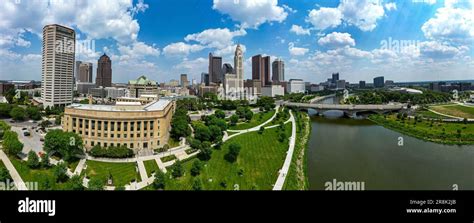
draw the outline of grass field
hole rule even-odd
[[[430,109],[440,113],[457,117],[472,119],[474,119],[474,107],[462,106],[463,105],[453,104],[449,104],[451,105],[446,105],[434,106],[430,107]]]
[[[280,107],[279,113],[277,115],[274,120],[273,120],[265,125],[264,127],[267,127],[277,125],[281,122],[286,122],[290,118],[289,111],[283,107]]]
[[[109,178],[109,175],[112,175],[113,180],[115,186],[123,186],[130,183],[130,182],[135,180],[141,181],[140,175],[136,172],[136,163],[111,163],[94,161],[88,160],[87,163],[87,167],[86,172],[88,177],[90,178],[94,177],[98,177],[105,180]]]
[[[229,129],[232,130],[243,130],[255,127],[259,125],[260,125],[268,120],[274,115],[275,111],[276,110],[271,110],[273,111],[266,112],[262,112],[254,114],[253,118],[248,122],[238,124],[235,126],[230,126]]]
[[[173,139],[175,138],[170,137],[168,141],[169,148],[171,148],[178,147],[179,145],[179,140]]]
[[[153,159],[154,160],[150,160],[144,161],[144,165],[147,172],[147,176],[150,177],[151,177],[152,173],[156,173],[159,169],[159,168],[155,160]]]
[[[38,169],[32,169],[28,167],[25,161],[22,161],[15,157],[10,157],[10,159],[15,168],[18,172],[25,183],[27,182],[38,182],[38,189],[41,190],[51,189],[54,190],[60,190],[64,189],[65,183],[56,183],[52,167],[47,169],[42,168]],[[45,181],[49,181],[50,188],[45,188],[42,182],[47,182]],[[27,183],[26,185],[28,186],[31,185]],[[33,188],[28,188],[31,189]]]
[[[450,119],[450,117],[445,116],[437,114],[428,110],[418,110],[415,114],[422,115],[422,117],[426,118],[435,119]]]
[[[283,142],[278,142],[278,128],[265,130],[262,136],[256,132],[247,133],[233,138],[226,142],[220,150],[213,150],[212,158],[204,164],[203,168],[200,175],[195,177],[201,178],[203,190],[234,190],[235,185],[241,190],[271,190],[278,176],[278,170],[282,167],[288,148],[288,138]],[[189,173],[195,158],[182,164],[185,170],[185,175],[177,179],[169,179],[167,176],[166,186],[165,190],[191,190],[194,177]],[[235,163],[230,163],[223,158],[227,154],[229,145],[235,142],[242,146],[238,159]],[[291,122],[284,126],[287,137],[291,137]],[[242,176],[238,175],[242,172]]]
[[[401,132],[405,134],[425,140],[445,144],[474,144],[474,124],[465,124],[461,122],[454,123],[452,122],[444,122],[421,120],[415,123],[415,119],[398,120],[395,114],[386,117],[379,115],[373,115],[368,118],[373,121],[388,128]]]
[[[171,155],[163,157],[160,158],[163,163],[165,163],[176,159],[176,156],[174,155]]]

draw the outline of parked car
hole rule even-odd
[[[21,129],[24,131],[28,129],[25,127]]]
[[[23,134],[25,136],[30,136],[31,135],[29,131],[24,131]]]

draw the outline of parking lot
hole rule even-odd
[[[44,151],[43,150],[43,142],[39,139],[44,138],[45,134],[40,134],[40,131],[36,132],[38,128],[38,123],[34,123],[30,121],[18,122],[10,122],[10,119],[3,119],[11,126],[11,130],[16,132],[21,143],[25,144],[24,145],[22,152],[25,154],[32,150],[36,152],[36,153]],[[24,136],[23,130],[21,129],[25,128],[30,132],[30,136]]]

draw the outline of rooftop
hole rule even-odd
[[[131,111],[160,111],[165,109],[171,101],[167,100],[158,100],[160,101],[155,101],[145,105],[140,105],[136,103],[119,103],[115,105],[108,105],[86,104],[73,104],[67,107],[68,108],[72,108],[82,110],[105,111],[111,111],[109,112],[120,111],[124,112]]]

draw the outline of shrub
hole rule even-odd
[[[224,157],[228,162],[233,163],[236,161],[241,149],[241,147],[240,145],[236,143],[232,143],[229,147],[229,151]]]
[[[95,157],[114,158],[129,158],[134,156],[133,150],[131,150],[124,146],[103,148],[98,145],[95,145],[89,152],[89,154]]]
[[[165,177],[166,179],[165,175],[162,171],[158,171],[155,175],[155,180],[153,182],[153,187],[156,189],[165,189]]]
[[[191,171],[191,175],[194,176],[195,176],[199,175],[202,168],[202,164],[203,165],[201,161],[199,160],[195,160],[193,163],[192,167],[190,171]]]
[[[39,167],[40,166],[39,159],[37,155],[34,151],[30,151],[28,154],[27,166],[33,169],[35,169]]]
[[[180,161],[178,160],[177,160],[174,165],[173,165],[171,169],[171,173],[174,178],[178,178],[182,176],[183,176],[184,172],[183,166],[182,165]]]

